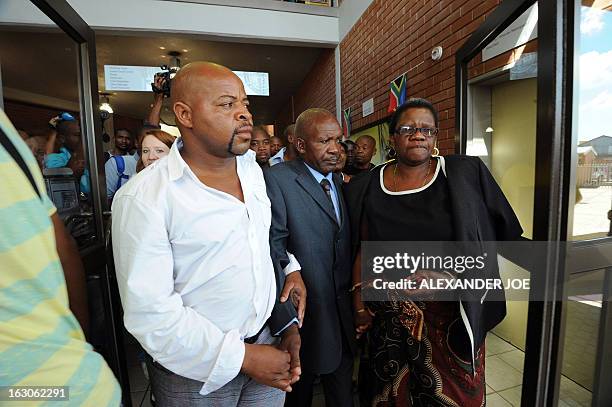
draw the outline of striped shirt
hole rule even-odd
[[[62,267],[57,254],[54,231],[50,217],[57,211],[45,193],[44,181],[35,159],[10,122],[4,112],[0,109],[0,126],[23,159],[32,174],[42,197],[38,197],[24,173],[6,150],[0,144],[0,386],[68,386],[69,401],[50,404],[77,406],[120,406],[121,392],[117,382],[103,358],[86,342],[79,324],[69,309],[67,291]],[[26,405],[41,405],[46,402],[27,402]]]

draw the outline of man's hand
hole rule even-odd
[[[299,327],[302,327],[306,306],[307,291],[299,271],[293,271],[288,276],[287,274],[282,292],[280,296],[280,302],[283,303],[289,298],[297,309],[299,323]]]
[[[297,325],[293,324],[282,334],[281,341],[278,348],[289,353],[291,358],[290,363],[291,385],[299,380],[301,374],[300,355],[301,339]]]
[[[158,102],[159,100],[163,100],[163,88],[166,81],[164,77],[160,75],[156,75],[154,78],[154,82],[151,84],[154,92],[154,102]]]
[[[292,390],[291,386],[290,364],[291,358],[289,352],[280,350],[271,345],[245,344],[245,354],[241,370],[241,372],[249,376],[259,383],[268,386],[277,388],[287,392]]]

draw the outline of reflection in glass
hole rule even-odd
[[[7,8],[1,17],[0,32],[0,69],[2,76],[2,94],[5,112],[34,154],[42,170],[48,194],[58,210],[59,215],[81,248],[96,240],[95,224],[92,214],[90,177],[85,149],[85,138],[81,128],[80,117],[78,62],[78,45],[30,2],[23,2],[22,7],[14,9]]]
[[[584,240],[603,237],[612,233],[610,215],[612,208],[612,121],[609,116],[612,109],[612,37],[612,1],[604,1],[584,2],[580,10],[580,33],[577,42],[578,63],[575,81],[579,102],[578,115],[575,119],[578,144],[576,148],[577,158],[576,181],[576,203],[574,207],[573,235],[575,240]]]

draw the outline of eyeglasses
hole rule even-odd
[[[411,136],[415,135],[418,131],[424,136],[428,138],[432,138],[437,135],[439,129],[435,128],[421,128],[409,126],[401,126],[396,130],[396,134],[404,137],[407,136]]]

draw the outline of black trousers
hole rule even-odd
[[[343,336],[343,346],[341,362],[337,369],[329,374],[321,374],[320,376],[324,391],[326,407],[353,407],[352,378],[354,359]],[[317,375],[313,373],[306,372],[302,372],[300,380],[292,386],[292,392],[286,394],[285,407],[311,407],[313,396],[314,381]]]

